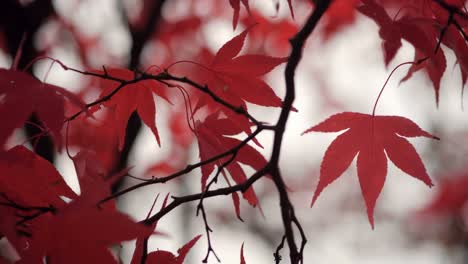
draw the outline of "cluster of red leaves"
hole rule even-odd
[[[80,110],[85,106],[79,97],[60,87],[44,83],[21,71],[0,69],[0,113],[2,117],[0,161],[0,234],[7,238],[19,255],[19,263],[40,263],[46,255],[51,263],[84,263],[90,260],[101,263],[118,263],[108,248],[125,240],[137,239],[132,263],[142,263],[145,240],[156,231],[156,222],[149,227],[136,222],[118,211],[112,201],[101,202],[110,195],[110,185],[129,172],[127,169],[109,177],[110,168],[115,164],[115,153],[122,150],[129,116],[135,111],[161,144],[156,122],[155,96],[169,102],[172,95],[168,89],[176,87],[198,100],[193,111],[179,111],[171,116],[170,129],[178,146],[169,158],[178,162],[162,162],[152,167],[148,173],[171,174],[185,165],[178,149],[187,148],[196,138],[201,161],[211,159],[222,153],[237,148],[228,155],[201,166],[201,183],[203,191],[208,187],[210,177],[215,173],[215,181],[221,173],[228,185],[244,183],[248,178],[242,166],[246,165],[257,171],[265,167],[268,162],[254,147],[236,137],[243,135],[252,135],[253,121],[221,105],[206,93],[188,92],[180,85],[164,85],[154,80],[132,81],[139,75],[127,69],[110,68],[103,71],[91,71],[102,75],[98,87],[99,98],[108,98],[85,114],[70,120],[70,132],[67,136],[68,147],[78,147],[79,151],[73,156],[66,151],[75,166],[81,190],[80,195],[74,194],[52,164],[21,145],[5,150],[4,145],[15,129],[21,127],[34,112],[41,121],[40,130],[52,137],[58,150],[62,149],[66,104]],[[374,208],[387,174],[387,157],[404,172],[430,186],[432,182],[418,154],[406,137],[422,137],[436,138],[406,118],[394,116],[379,116],[345,112],[333,116],[304,132],[338,132],[346,130],[333,141],[327,150],[321,166],[319,183],[312,200],[313,204],[322,191],[347,169],[357,155],[357,171],[370,223],[374,226]],[[389,64],[405,40],[415,47],[415,59],[428,58],[423,62],[410,68],[405,80],[418,70],[426,71],[434,86],[437,102],[441,78],[446,68],[445,47],[453,51],[460,66],[463,84],[467,82],[468,48],[463,34],[468,24],[459,13],[449,11],[436,3],[420,0],[407,2],[399,0],[385,1],[366,0],[356,1],[335,0],[326,14],[324,33],[327,37],[353,21],[357,10],[377,23],[382,41],[385,64]],[[218,99],[247,112],[248,104],[270,107],[282,107],[282,101],[262,77],[288,58],[254,54],[240,55],[248,33],[259,42],[268,36],[278,54],[286,54],[289,47],[287,39],[297,32],[297,26],[286,20],[271,22],[250,9],[248,0],[228,0],[234,12],[232,24],[235,29],[239,22],[249,26],[252,18],[261,24],[254,29],[249,27],[222,46],[214,55],[204,46],[192,56],[201,59],[197,69],[186,74],[211,91]],[[188,39],[202,28],[203,20],[194,16],[174,22],[164,21],[155,39],[167,47],[169,55],[160,65],[165,65],[173,61],[180,52],[181,39]],[[466,183],[465,176],[459,183],[446,185],[440,195],[427,210],[438,211],[450,204],[449,211],[459,211],[466,203],[466,192],[456,188]],[[201,236],[197,236],[178,250],[178,257],[169,251],[159,250],[147,254],[145,263],[180,264]],[[260,205],[254,190],[251,186],[243,194],[243,198],[252,206]],[[236,214],[240,218],[239,196],[235,191],[232,196]],[[249,20],[240,18],[241,4],[247,10]],[[446,3],[461,9],[463,2],[454,0]],[[397,9],[397,14],[392,19],[390,5]],[[101,107],[106,109],[106,113],[95,116]],[[264,46],[256,49],[267,54],[268,49]],[[123,86],[116,79],[131,82]],[[241,263],[245,263],[242,245],[241,252]],[[288,0],[289,7],[293,16],[292,1]],[[188,109],[193,107],[183,96]],[[193,123],[197,113],[203,116]],[[134,28],[144,23],[136,20]],[[275,27],[275,34],[271,34],[269,27]],[[144,5],[150,5],[151,1],[144,1]]]
[[[91,259],[104,263],[115,263],[115,259],[107,248],[111,245],[129,239],[149,236],[154,229],[144,227],[118,212],[111,201],[96,207],[100,201],[110,195],[110,185],[126,174],[126,170],[114,176],[107,178],[114,156],[108,152],[116,145],[120,151],[124,143],[127,121],[135,110],[143,121],[152,131],[159,144],[160,140],[155,121],[156,110],[154,94],[170,102],[164,86],[153,80],[144,80],[119,87],[120,83],[114,80],[130,81],[137,77],[133,71],[117,68],[110,68],[103,71],[93,71],[93,73],[111,77],[101,79],[97,86],[101,89],[99,99],[113,94],[99,106],[94,107],[84,115],[71,119],[70,133],[66,134],[68,146],[78,146],[81,150],[75,155],[68,154],[74,163],[81,189],[81,195],[77,196],[66,184],[52,165],[24,147],[17,147],[2,153],[2,170],[7,178],[16,174],[16,178],[2,180],[2,212],[6,217],[2,223],[0,233],[6,235],[19,254],[21,263],[32,263],[40,261],[46,254],[54,262],[65,262],[68,257],[73,256],[76,264]],[[44,134],[52,134],[60,150],[65,116],[65,107],[70,101],[70,111],[78,111],[85,106],[78,97],[59,87],[43,83],[23,72],[11,70],[1,70],[1,91],[4,96],[0,111],[9,117],[1,135],[3,145],[16,127],[20,127],[34,111],[43,122]],[[281,101],[274,93],[272,88],[260,78],[286,59],[260,55],[238,55],[243,45],[249,28],[227,43],[219,50],[207,68],[212,81],[207,84],[222,98],[231,104],[247,109],[247,102],[267,106],[281,107]],[[250,134],[252,123],[244,116],[233,114],[226,109],[221,113],[211,99],[201,96],[195,110],[206,107],[212,111],[202,122],[197,120],[194,135],[198,138],[201,160],[209,159],[240,144],[240,140],[230,137],[243,133]],[[265,166],[267,160],[254,148],[246,144],[235,154],[235,158],[225,167],[235,183],[242,183],[248,178],[240,164],[248,165],[257,170]],[[162,262],[181,263],[199,236],[179,250],[178,258],[167,251],[156,251],[148,254],[146,263]],[[215,165],[222,167],[227,158],[202,166],[202,186],[204,189]],[[259,203],[251,187],[243,196],[253,207]],[[236,212],[240,219],[239,198],[235,192],[233,198]],[[23,223],[21,231],[31,237],[24,239],[18,233],[17,222]],[[186,148],[193,137],[176,140]],[[164,169],[167,173],[175,170],[162,164],[155,169]],[[182,111],[178,123],[189,121]],[[13,104],[22,106],[20,111],[13,111]],[[91,237],[96,237],[96,243],[85,243]],[[104,114],[97,115],[101,107],[108,109]],[[72,199],[67,205],[60,196]],[[22,96],[25,90],[34,96],[30,97]],[[171,131],[181,130],[177,125],[173,125]],[[32,212],[32,216],[24,215],[23,210]],[[178,134],[185,134],[186,129]],[[83,245],[78,247],[73,242]],[[225,180],[230,184],[226,174]],[[84,249],[87,253],[81,254]]]
[[[64,122],[65,98],[78,105],[82,105],[80,101],[75,95],[60,87],[41,82],[25,72],[14,70],[0,69],[0,93],[4,96],[0,107],[0,111],[2,118],[2,128],[0,131],[0,146],[4,145],[14,129],[21,127],[28,119],[32,113],[36,113],[42,122],[41,130],[46,134],[49,133],[53,138],[58,149],[62,148],[61,132]]]
[[[429,59],[421,64],[412,66],[403,80],[409,79],[415,71],[422,70],[426,71],[434,87],[436,101],[438,104],[439,98],[440,82],[446,68],[446,60],[443,49],[437,49],[440,42],[450,49],[456,54],[457,62],[460,66],[462,77],[462,88],[465,84],[467,79],[468,69],[468,47],[464,38],[460,31],[456,26],[456,22],[464,28],[467,28],[466,20],[461,19],[458,14],[450,13],[432,1],[424,1],[422,0],[400,3],[398,13],[392,19],[383,6],[374,0],[362,0],[362,4],[357,9],[363,14],[376,22],[379,27],[379,34],[382,39],[382,44],[386,66],[392,60],[402,45],[401,41],[406,39],[415,49],[415,60],[421,59],[426,57]],[[462,6],[462,1],[454,1],[457,7]]]
[[[46,254],[52,261],[58,263],[82,263],[88,260],[93,259],[101,263],[117,263],[108,248],[110,245],[134,238],[140,234],[150,235],[152,230],[142,225],[136,223],[128,217],[116,211],[114,206],[99,207],[95,205],[108,193],[104,184],[94,184],[82,185],[82,192],[79,197],[70,189],[61,176],[51,164],[24,147],[18,146],[8,151],[0,153],[1,158],[0,166],[2,173],[0,189],[2,206],[0,208],[2,219],[0,227],[0,233],[6,236],[21,258],[18,263],[40,263]],[[77,171],[84,168],[77,165],[85,166],[87,162],[75,162]],[[66,197],[73,200],[67,204],[61,197]],[[88,168],[87,173],[95,173],[92,168]],[[80,160],[80,153],[75,157]]]

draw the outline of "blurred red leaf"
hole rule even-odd
[[[233,29],[236,29],[238,23],[240,10],[240,2],[242,2],[248,13],[249,12],[250,14],[249,0],[229,0],[229,2],[234,11],[232,25],[233,25]]]
[[[181,248],[178,251],[179,256],[176,256],[170,252],[162,250],[160,250],[154,251],[149,254],[148,254],[146,262],[148,264],[182,264],[184,261],[186,256],[190,250],[195,244],[199,239],[202,235],[198,235],[187,243]]]
[[[207,117],[203,123],[199,121],[196,127],[196,134],[198,139],[199,151],[201,160],[206,160],[237,146],[242,142],[237,139],[224,136],[226,135],[235,135],[244,131],[240,128],[232,124],[232,120],[227,118],[221,118],[215,113]],[[240,184],[246,181],[247,177],[239,164],[240,163],[247,165],[257,170],[262,169],[266,164],[265,158],[254,148],[247,144],[241,148],[232,161],[225,167],[236,183]],[[215,165],[219,167],[226,161],[229,160],[229,156],[225,158],[205,165],[201,167],[202,173],[202,189],[205,189],[209,175],[213,172]],[[243,193],[243,197],[254,207],[257,203],[257,198],[251,186],[247,191]],[[229,127],[233,130],[226,131]]]
[[[0,186],[0,193],[4,194],[10,199],[24,206],[42,206],[47,207],[52,204],[55,207],[62,207],[66,204],[59,196],[64,196],[70,198],[78,197],[76,195],[65,182],[59,173],[51,163],[23,146],[17,146],[7,151],[0,153]]]
[[[33,238],[28,252],[20,261],[20,263],[39,263],[45,255],[53,263],[87,263],[91,262],[104,263],[117,263],[117,261],[112,255],[108,247],[119,242],[133,239],[139,236],[151,234],[152,229],[141,224],[136,223],[127,216],[116,211],[101,208],[84,195],[69,204],[63,209],[56,212],[48,221],[44,221]]]
[[[61,148],[62,142],[60,132],[64,123],[64,102],[65,98],[82,107],[81,101],[71,93],[60,87],[54,85],[43,83],[38,80],[29,74],[25,72],[13,70],[0,69],[0,94],[4,96],[0,102],[0,114],[2,117],[2,128],[0,131],[0,146],[3,146],[15,128],[22,127],[32,113],[36,113],[42,122],[42,127],[44,132],[49,132],[54,140],[59,151]]]

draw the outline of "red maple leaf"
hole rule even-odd
[[[443,50],[439,49],[435,54],[434,52],[438,42],[439,31],[443,25],[437,25],[434,20],[430,18],[420,17],[416,18],[408,16],[403,16],[397,20],[392,20],[383,7],[373,0],[362,0],[363,4],[356,8],[363,14],[375,21],[380,28],[379,33],[383,41],[383,49],[386,66],[392,60],[396,53],[402,45],[400,40],[404,39],[414,46],[415,50],[415,61],[427,57],[428,59],[419,64],[413,64],[408,71],[407,75],[401,80],[404,81],[410,78],[414,72],[423,69],[426,71],[434,87],[436,100],[438,104],[439,96],[440,82],[443,74],[446,68],[446,60]]]
[[[250,14],[249,0],[229,0],[229,2],[234,11],[232,25],[233,25],[233,29],[236,29],[238,23],[240,10],[240,2],[242,2],[248,13],[249,12]]]
[[[220,118],[217,112],[207,117],[204,122],[198,122],[196,125],[196,134],[198,139],[200,159],[205,160],[211,158],[239,145],[242,141],[227,136],[236,135],[245,131],[234,123],[228,118]],[[254,148],[247,144],[242,147],[232,161],[225,167],[236,183],[240,184],[246,181],[247,177],[239,163],[247,165],[257,170],[262,169],[266,164],[265,158]],[[205,189],[208,178],[214,169],[215,165],[219,167],[231,157],[227,157],[205,165],[201,167],[202,173],[202,189]],[[243,193],[243,197],[254,207],[257,203],[257,198],[251,186],[247,191]],[[238,199],[236,194],[233,198],[237,213],[239,217],[238,203]]]
[[[324,34],[326,39],[328,38],[340,30],[345,26],[349,25],[353,23],[355,19],[355,7],[359,0],[336,0],[331,3],[329,8],[325,14],[326,20],[325,19]]]
[[[61,149],[61,136],[60,132],[64,123],[64,99],[66,98],[81,107],[83,105],[79,99],[71,93],[60,87],[42,82],[25,72],[14,70],[0,69],[0,96],[4,96],[0,102],[0,116],[2,116],[2,127],[0,130],[0,146],[3,146],[5,142],[11,134],[15,128],[21,127],[33,112],[37,114],[42,123],[42,128],[44,132],[49,132],[57,145],[57,149]]]
[[[287,58],[279,58],[262,55],[244,55],[238,56],[244,44],[245,39],[250,28],[247,29],[223,45],[216,54],[209,68],[210,73],[205,76],[203,82],[208,84],[208,87],[221,98],[235,106],[240,106],[246,109],[246,102],[263,106],[282,107],[282,100],[276,95],[271,87],[260,78],[272,70],[277,66],[287,60]],[[200,99],[196,108],[197,109],[206,104],[218,104],[206,95]]]
[[[127,121],[133,112],[136,111],[142,120],[152,131],[159,145],[160,145],[160,140],[158,131],[155,124],[155,117],[156,113],[155,102],[153,97],[153,93],[169,102],[170,102],[165,93],[162,85],[153,80],[145,80],[132,84],[126,85],[109,100],[104,103],[105,106],[111,108],[114,114],[115,124],[119,141],[119,149],[121,150],[124,144],[127,125]],[[131,70],[115,68],[113,69],[107,69],[107,73],[111,76],[128,81],[134,79],[135,75]],[[117,88],[119,84],[114,81],[105,79],[107,80],[102,80],[103,93],[102,91],[101,96],[105,96],[109,94]]]
[[[404,172],[422,181],[429,186],[433,185],[419,156],[414,148],[405,137],[417,137],[421,136],[435,139],[439,139],[423,130],[409,119],[397,116],[376,116],[351,112],[344,112],[332,116],[319,124],[310,128],[302,133],[314,132],[337,132],[348,129],[336,138],[327,149],[320,168],[320,179],[312,200],[312,206],[320,194],[326,187],[340,176],[350,165],[357,154],[357,172],[363,196],[366,204],[369,221],[374,228],[374,209],[376,201],[383,187],[387,172],[387,157],[391,160],[394,164]]]
[[[122,241],[130,240],[143,235],[149,236],[152,232],[152,228],[136,223],[127,216],[119,212],[98,207],[93,201],[84,194],[61,210],[59,210],[51,217],[44,220],[37,230],[31,242],[29,249],[18,263],[40,263],[45,255],[53,263],[118,263],[107,247]]]
[[[202,235],[199,235],[194,238],[188,242],[181,248],[176,252],[180,255],[176,256],[172,253],[168,251],[160,250],[154,251],[148,254],[147,258],[145,263],[150,264],[182,264],[186,256],[190,250],[195,244],[199,239]]]
[[[24,206],[47,206],[52,205],[55,207],[62,207],[66,203],[59,197],[62,196],[75,199],[76,195],[65,182],[59,173],[51,163],[23,146],[17,146],[5,152],[0,152],[0,171],[3,171],[0,175],[0,193],[4,194],[12,200]]]
[[[131,264],[138,264],[143,262],[142,259],[144,255],[147,251],[147,241],[150,237],[146,234],[141,234],[143,235],[138,236],[135,243],[135,248],[132,259],[130,263]],[[150,210],[147,215],[146,219],[148,219],[150,216],[154,208],[154,206],[159,196],[159,193],[158,195],[154,201],[152,206]],[[165,198],[161,207],[161,210],[165,208],[167,204],[169,193],[168,193]],[[151,228],[154,230],[156,229],[158,222],[159,221],[155,221],[155,222],[151,224]],[[154,233],[159,233],[155,231],[154,231]]]

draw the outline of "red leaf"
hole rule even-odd
[[[149,255],[148,253],[147,259],[145,263],[150,264],[182,264],[186,256],[190,250],[195,244],[199,239],[202,235],[198,235],[187,243],[181,248],[178,251],[179,256],[177,256],[177,257],[170,252],[162,250],[158,250],[150,253]]]
[[[240,256],[241,261],[240,264],[246,264],[244,256],[244,242],[241,247]]]
[[[376,201],[383,187],[387,172],[387,157],[399,168],[406,173],[422,181],[429,186],[433,185],[419,156],[414,148],[404,137],[417,137],[421,136],[435,139],[439,139],[423,130],[413,122],[407,118],[395,116],[375,116],[359,113],[346,112],[334,115],[317,125],[312,127],[304,132],[337,132],[348,129],[334,140],[327,149],[321,165],[319,182],[312,200],[312,206],[320,194],[327,186],[343,174],[357,154],[357,172],[363,196],[366,203],[367,211],[370,224],[374,228],[374,210]]]
[[[247,34],[250,28],[247,29],[223,45],[217,53],[211,64],[207,73],[202,82],[207,84],[210,89],[217,95],[231,104],[240,107],[247,108],[246,102],[264,106],[281,107],[282,103],[281,99],[277,96],[273,90],[261,77],[279,65],[287,60],[287,58],[278,58],[261,55],[247,55],[237,56],[242,48]],[[209,105],[215,104],[217,110],[219,105],[211,99],[202,99],[208,97],[204,94],[195,109],[197,109],[206,104]]]
[[[239,220],[243,221],[243,220],[240,215],[240,203],[239,194],[238,196],[237,192],[233,192],[232,195],[233,203],[235,208],[236,216],[237,216]]]
[[[345,26],[352,24],[355,19],[355,7],[359,0],[333,0],[330,6],[325,14],[326,19],[324,29],[325,38],[329,38],[333,34],[337,32]]]
[[[233,29],[236,29],[238,23],[240,10],[240,2],[242,2],[248,13],[249,12],[250,14],[249,0],[229,0],[229,2],[234,11],[232,25],[233,25]]]
[[[138,236],[135,243],[135,248],[132,259],[130,264],[140,264],[142,261],[143,254],[144,252],[143,251],[147,252],[147,248],[143,248],[146,246],[145,241],[146,240],[148,240],[149,236],[148,234],[143,234],[139,236]],[[146,218],[147,219],[149,218],[151,214],[158,197],[159,197],[159,193],[158,195],[154,201],[152,206]],[[161,210],[165,208],[166,206],[169,195],[169,193],[168,193],[165,198],[161,207]],[[157,226],[158,222],[159,221],[155,221],[151,226],[152,229],[155,230]]]
[[[48,131],[51,135],[60,151],[62,142],[60,132],[64,123],[64,101],[67,97],[71,102],[81,104],[78,106],[82,107],[81,101],[70,93],[59,87],[41,82],[30,75],[24,72],[13,70],[0,69],[0,93],[5,96],[0,102],[0,116],[2,116],[2,128],[0,131],[0,145],[2,147],[15,128],[21,127],[32,113],[36,113],[43,124],[44,131]]]
[[[401,46],[401,35],[399,31],[394,22],[387,13],[384,8],[374,1],[372,0],[362,0],[363,4],[357,8],[358,11],[372,19],[377,23],[380,28],[379,34],[383,41],[383,46],[385,65],[388,65],[389,63],[394,57],[396,53]]]
[[[404,81],[410,78],[414,72],[423,69],[427,72],[434,88],[436,101],[438,104],[439,96],[440,82],[443,74],[446,68],[446,60],[443,50],[441,49],[434,53],[437,44],[441,26],[436,26],[437,22],[431,16],[414,18],[413,16],[404,16],[395,21],[389,17],[384,8],[373,0],[363,0],[363,5],[356,7],[360,12],[372,19],[377,23],[380,28],[379,33],[383,41],[383,48],[386,66],[392,59],[398,50],[402,45],[400,40],[404,39],[412,44],[416,48],[415,57],[415,61],[427,57],[429,58],[422,63],[412,65],[407,74],[401,81]]]
[[[434,216],[438,216],[457,215],[462,214],[463,209],[468,202],[468,174],[466,172],[445,178],[438,184],[436,189],[437,193],[430,203],[423,208],[419,213],[420,215],[425,217],[429,215]]]
[[[25,257],[21,259],[21,263],[37,263],[46,255],[51,259],[53,263],[88,263],[92,262],[107,263],[118,263],[108,249],[109,246],[126,240],[130,240],[140,236],[151,234],[152,230],[144,225],[136,223],[127,216],[115,211],[103,209],[96,206],[95,203],[89,203],[89,199],[83,196],[67,205],[63,210],[59,210],[39,227],[37,232],[31,242],[31,246]]]
[[[243,131],[233,123],[231,119],[221,118],[216,113],[207,117],[203,123],[199,122],[196,126],[196,133],[198,140],[200,159],[205,160],[220,154],[240,144],[240,140],[224,136],[221,132],[224,132],[228,135],[234,135]],[[249,145],[244,145],[239,151],[234,159],[226,168],[234,181],[239,184],[246,181],[247,177],[239,164],[240,163],[247,165],[257,170],[262,169],[266,164],[266,160],[256,149]],[[202,189],[205,188],[208,177],[213,171],[215,165],[219,167],[226,161],[229,159],[229,156],[216,162],[207,164],[201,167],[202,173]],[[243,193],[244,198],[254,207],[257,203],[257,199],[254,191],[251,186],[247,191]],[[226,130],[226,128],[231,128],[233,129],[232,133]],[[228,126],[222,128],[220,127],[225,124]]]
[[[5,152],[0,153],[0,169],[2,172],[0,175],[0,192],[5,194],[10,199],[24,206],[43,206],[47,207],[52,204],[55,207],[61,207],[65,205],[60,196],[64,196],[70,198],[75,198],[76,194],[72,191],[52,164],[46,160],[22,146],[17,146]]]
[[[155,103],[153,97],[153,93],[169,102],[170,102],[163,90],[163,88],[160,84],[153,80],[146,80],[127,85],[114,95],[111,99],[104,103],[104,105],[111,108],[114,114],[115,124],[119,140],[119,150],[123,148],[128,120],[131,114],[136,110],[142,120],[152,131],[159,145],[160,145],[160,140],[158,131],[155,124],[155,118],[156,112]],[[107,69],[107,73],[111,76],[128,81],[134,79],[134,74],[131,70],[114,68],[116,69]],[[118,87],[119,83],[109,80],[102,80],[103,90],[101,94],[101,97],[109,94]]]

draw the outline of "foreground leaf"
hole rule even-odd
[[[411,176],[422,181],[429,186],[433,185],[417,152],[405,137],[417,137],[421,136],[435,139],[439,139],[423,130],[409,119],[397,116],[375,116],[351,112],[344,112],[332,116],[321,123],[306,130],[303,134],[310,132],[337,132],[348,129],[336,138],[327,149],[320,168],[320,179],[312,200],[312,206],[320,194],[325,188],[343,174],[357,154],[357,172],[363,196],[366,204],[369,221],[374,228],[374,210],[376,201],[383,187],[387,172],[387,157],[400,169]]]
[[[184,261],[186,256],[192,247],[194,246],[201,236],[202,235],[198,235],[187,243],[181,248],[178,251],[179,256],[176,256],[170,252],[168,251],[160,250],[154,251],[149,254],[148,253],[147,259],[145,263],[150,264],[182,264]]]
[[[14,129],[21,127],[27,120],[32,113],[36,113],[42,123],[41,126],[44,132],[50,133],[58,149],[61,149],[62,140],[60,132],[64,123],[64,112],[65,98],[82,107],[81,101],[71,93],[60,87],[40,82],[39,80],[24,72],[14,70],[0,69],[0,96],[4,96],[0,101],[0,115],[2,118],[2,126],[0,130],[0,146],[3,146],[8,138],[12,133]]]

